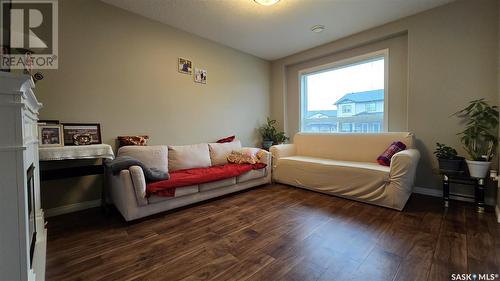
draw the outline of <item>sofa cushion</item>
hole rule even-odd
[[[186,186],[178,188],[176,188],[174,197],[168,197],[153,195],[148,198],[148,201],[150,204],[155,203],[161,202],[167,200],[180,197],[187,195],[193,194],[199,192],[199,186],[197,185],[192,185],[190,186]]]
[[[235,177],[253,169],[259,169],[264,167],[267,165],[259,163],[254,165],[246,164],[230,164],[208,167],[210,168],[197,168],[175,171],[170,174],[170,179],[168,180],[153,182],[146,185],[146,193],[167,196],[171,196],[171,189],[173,188],[212,182]]]
[[[193,144],[195,145],[173,146],[169,146],[168,149],[169,169],[172,171],[187,169],[198,168],[205,168],[211,166],[211,161],[210,157],[208,144]]]
[[[266,176],[266,168],[262,168],[264,169],[252,170],[241,175],[237,177],[236,181],[239,183],[264,177]]]
[[[235,140],[231,142],[221,143],[212,143],[208,144],[209,146],[210,152],[210,156],[212,165],[221,165],[228,164],[228,162],[227,158],[231,152],[240,150],[242,146],[241,147],[241,143],[239,140]]]
[[[382,194],[385,186],[388,183],[390,174],[390,167],[382,166],[377,163],[362,162],[340,161],[321,158],[302,156],[292,156],[278,159],[277,168],[273,171],[274,175],[280,182],[293,185],[314,188],[318,190],[350,197],[377,197],[377,193]]]
[[[159,145],[160,146],[126,146],[119,148],[117,156],[127,156],[132,157],[142,162],[146,167],[158,169],[160,171],[167,173],[169,172],[168,157],[168,147]]]
[[[232,178],[225,179],[217,181],[201,184],[200,183],[199,188],[200,192],[208,191],[214,189],[228,186],[236,184],[236,177],[232,177]]]

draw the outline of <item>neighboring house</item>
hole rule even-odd
[[[313,132],[337,132],[338,130],[337,114],[337,110],[322,110],[320,111],[308,111],[304,119],[305,120],[305,124],[306,131]]]
[[[335,103],[337,110],[308,111],[304,119],[304,127],[305,131],[314,132],[379,132],[384,130],[383,126],[384,110],[384,89],[352,93],[346,94]]]

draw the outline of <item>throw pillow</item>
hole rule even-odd
[[[227,159],[229,163],[242,164],[254,164],[258,163],[261,158],[265,155],[265,153],[262,149],[254,148],[244,148],[240,150],[231,152],[227,158]]]
[[[256,164],[258,160],[255,156],[243,153],[244,152],[238,151],[235,151],[231,152],[227,158],[227,159],[230,163],[239,164]]]
[[[169,146],[168,149],[169,166],[169,170],[172,171],[195,168],[205,168],[211,166],[211,162],[208,144],[201,144],[178,146]]]
[[[235,136],[233,136],[235,135],[231,136],[217,140],[216,143],[222,143],[233,142],[235,140]]]
[[[118,149],[117,157],[128,156],[138,160],[142,162],[145,166],[149,168],[153,168],[165,173],[169,173],[168,160],[168,147],[160,145],[158,146],[125,146]]]
[[[145,146],[147,143],[149,139],[149,136],[118,136],[119,146],[120,147],[124,146],[133,145]]]
[[[397,153],[401,151],[406,149],[406,145],[399,141],[395,141],[397,142],[393,142],[377,159],[377,161],[380,165],[389,166],[390,166],[392,156]]]
[[[236,151],[241,149],[241,143],[239,140],[235,140],[235,141],[223,143],[210,143],[209,145],[211,162],[213,166],[218,165],[223,165],[228,163],[228,159],[227,161],[228,156],[232,151]]]

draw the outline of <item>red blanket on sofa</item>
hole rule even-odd
[[[181,170],[170,172],[170,178],[167,180],[149,183],[146,188],[148,196],[153,195],[168,197],[174,197],[176,188],[220,180],[237,176],[249,171],[265,168],[268,165],[261,163],[256,164],[229,164],[218,166],[214,166],[206,168],[197,168]]]

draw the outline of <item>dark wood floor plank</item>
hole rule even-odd
[[[500,261],[500,227],[491,211],[478,215],[470,204],[456,203],[444,211],[440,199],[419,195],[412,195],[404,211],[400,212],[297,188],[276,184],[254,189],[152,216],[133,223],[126,223],[115,210],[106,216],[96,209],[50,218],[48,224],[47,267],[46,280],[271,280],[340,280],[433,280],[450,280],[450,273],[485,272],[498,272]]]
[[[437,235],[425,232],[418,232],[420,233],[415,233],[408,251],[404,257],[403,257],[394,280],[399,281],[413,281],[427,280],[433,259],[434,252],[437,242]]]
[[[449,280],[452,273],[468,273],[467,258],[467,242],[466,235],[461,233],[444,231],[444,232],[440,233],[436,248],[434,252],[433,261],[429,275],[428,280]]]

